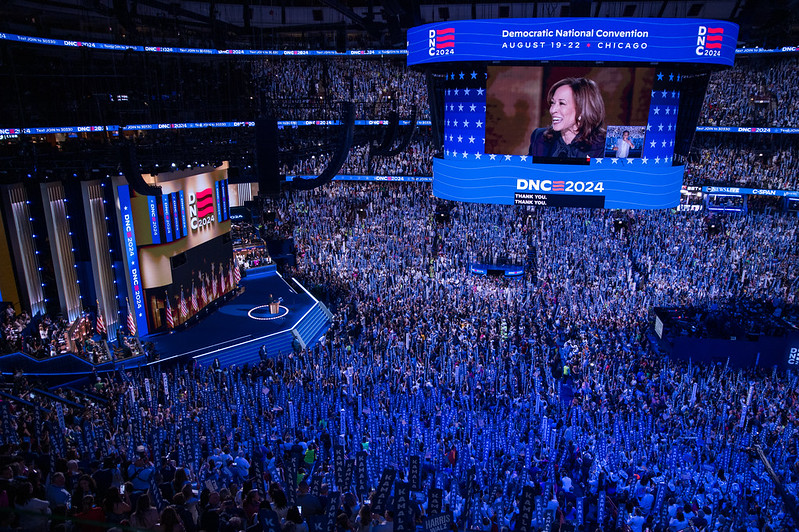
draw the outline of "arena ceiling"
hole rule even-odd
[[[486,0],[480,2],[407,0],[237,0],[215,1],[123,0],[0,0],[0,31],[58,38],[91,37],[97,40],[123,40],[145,44],[153,38],[153,28],[198,36],[204,33],[217,44],[250,40],[253,45],[270,43],[263,39],[264,33],[334,31],[361,32],[373,40],[395,46],[404,46],[404,33],[409,27],[428,22],[469,19],[582,16],[603,17],[682,17],[715,18],[735,21],[741,25],[741,45],[774,46],[797,45],[799,0],[780,0],[761,2],[746,0],[650,0],[624,1],[588,0],[521,2]]]

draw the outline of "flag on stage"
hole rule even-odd
[[[99,300],[96,300],[97,304],[96,330],[100,336],[107,334],[107,332],[102,309],[99,303]]]
[[[197,290],[194,284],[194,281],[192,281],[191,296],[191,301],[192,311],[196,313],[199,309]]]
[[[128,311],[127,320],[127,326],[129,334],[134,336],[137,334],[136,319],[133,310],[130,305],[128,298],[126,298],[126,303]]]
[[[219,296],[218,288],[218,284],[214,269],[214,265],[212,263],[212,270],[210,275],[211,281],[211,296],[214,300]]]
[[[181,286],[180,294],[179,309],[180,313],[185,321],[188,316],[188,308],[185,296],[184,295],[183,287]]]
[[[174,329],[175,325],[175,320],[172,309],[168,293],[165,293],[165,308],[167,325],[169,329]]]
[[[209,303],[208,288],[208,279],[206,275],[203,279],[201,275],[201,294],[203,305],[204,307]]]
[[[228,290],[230,290],[234,288],[236,284],[234,278],[234,273],[233,262],[231,261],[228,268]]]
[[[219,285],[220,295],[221,295],[227,292],[226,279],[226,275],[225,277],[224,272],[221,264],[220,263],[219,274],[219,282],[218,287]]]
[[[241,274],[240,270],[237,259],[234,263],[233,273],[234,277],[235,284],[237,287],[241,279]]]

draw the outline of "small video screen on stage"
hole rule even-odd
[[[532,164],[590,164],[591,158],[641,158],[646,137],[655,72],[655,68],[586,66],[489,66],[487,70],[486,84],[485,153],[502,155],[528,155]]]

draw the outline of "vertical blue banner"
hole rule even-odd
[[[183,190],[179,190],[179,198],[181,219],[182,231],[183,235],[188,235],[188,229],[186,213],[185,200],[184,194]]]
[[[131,296],[131,301],[135,314],[139,336],[144,336],[148,334],[148,329],[143,288],[141,284],[141,273],[138,261],[138,251],[135,234],[129,187],[128,185],[120,185],[117,190],[118,191],[120,214],[123,231],[122,237],[124,244],[125,256],[129,277]]]
[[[223,220],[223,214],[222,197],[220,191],[220,182],[215,180],[214,184],[215,192],[215,196],[217,199],[217,220],[222,223]]]
[[[227,189],[228,180],[226,179],[220,182],[220,190],[221,194],[220,199],[222,216],[220,217],[220,221],[226,221],[229,217],[229,209]]]
[[[150,219],[150,224],[152,244],[161,244],[160,231],[160,226],[158,214],[158,207],[155,196],[147,196],[148,204],[148,211]]]
[[[165,236],[165,240],[167,243],[172,242],[173,238],[172,231],[172,226],[171,222],[169,200],[168,195],[162,195],[162,204],[164,218]]]
[[[170,194],[172,213],[172,218],[174,225],[174,239],[177,240],[186,234],[181,235],[181,224],[177,201],[177,195],[175,192]]]

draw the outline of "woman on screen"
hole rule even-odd
[[[625,130],[622,134],[622,138],[618,139],[613,149],[615,151],[618,158],[627,158],[629,155],[630,149],[634,147],[633,143],[629,138],[630,132]]]
[[[570,158],[602,157],[604,153],[605,137],[605,110],[603,98],[598,87],[594,81],[584,78],[565,78],[554,84],[548,92],[549,109],[552,120],[551,127],[535,129],[532,134],[528,155],[542,157]]]

